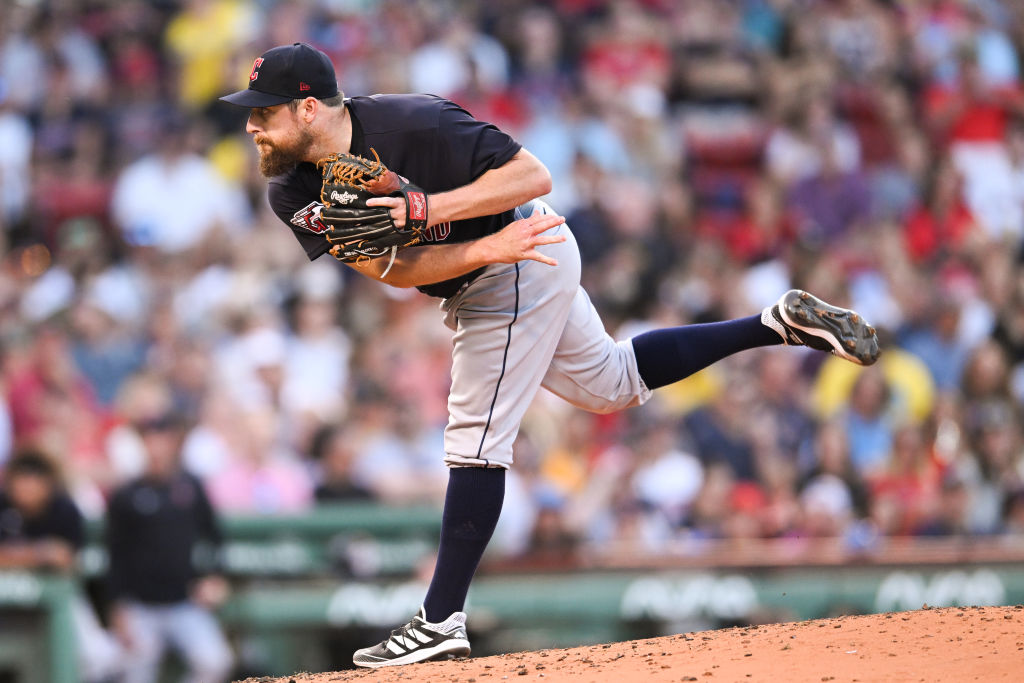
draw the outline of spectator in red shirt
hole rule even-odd
[[[960,70],[958,82],[950,86],[936,84],[925,91],[923,105],[927,121],[936,140],[941,143],[952,144],[958,142],[1002,142],[1004,135],[1009,113],[1022,110],[1021,92],[1014,86],[994,86],[987,84],[978,66],[977,57],[973,51],[966,50],[961,53],[959,61]]]
[[[895,431],[888,467],[871,480],[872,493],[877,504],[875,510],[876,521],[881,525],[885,533],[896,535],[912,534],[928,527],[937,519],[940,488],[940,471],[935,462],[930,456],[930,450],[919,425],[907,424]],[[884,508],[888,512],[879,519],[878,511]]]
[[[910,213],[905,224],[904,235],[908,254],[916,263],[932,260],[941,253],[957,253],[964,247],[970,235],[976,228],[975,219],[964,201],[961,190],[961,179],[948,158],[933,167],[922,199]]]

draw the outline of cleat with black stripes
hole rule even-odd
[[[790,290],[783,295],[775,305],[765,308],[761,317],[761,322],[779,333],[786,345],[802,345],[830,353],[859,365],[871,365],[879,358],[880,351],[875,329],[854,311],[833,306],[802,290]]]
[[[466,613],[456,611],[443,622],[435,624],[425,621],[425,609],[421,607],[419,613],[403,626],[392,631],[386,640],[374,646],[357,650],[353,656],[354,664],[361,667],[376,668],[409,664],[420,662],[469,656],[471,651],[466,631]]]

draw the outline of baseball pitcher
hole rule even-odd
[[[221,99],[251,109],[246,128],[258,148],[261,172],[269,179],[269,204],[313,260],[327,253],[363,274],[398,287],[413,287],[440,299],[445,322],[454,332],[451,391],[443,457],[450,469],[436,568],[420,611],[382,643],[355,652],[355,665],[381,667],[470,654],[464,603],[472,577],[497,522],[504,494],[504,473],[513,463],[512,445],[528,404],[541,386],[586,411],[609,412],[644,403],[656,388],[674,383],[731,354],[750,348],[780,344],[810,346],[862,365],[874,363],[880,353],[875,332],[857,313],[828,305],[806,292],[791,290],[759,315],[729,321],[656,330],[619,343],[610,338],[580,283],[580,256],[569,225],[539,198],[551,190],[550,174],[539,160],[496,126],[477,120],[453,102],[427,94],[344,97],[328,56],[307,44],[273,47],[254,61],[247,88]]]

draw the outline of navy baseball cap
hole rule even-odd
[[[305,43],[295,43],[291,45],[272,48],[255,60],[249,76],[249,88],[225,96],[218,99],[237,105],[250,108],[271,106],[309,97],[327,99],[339,93],[334,67],[328,55]]]

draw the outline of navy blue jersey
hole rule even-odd
[[[119,487],[112,495],[108,506],[106,538],[109,558],[108,593],[114,599],[129,598],[150,604],[165,604],[183,601],[188,598],[190,585],[199,572],[194,563],[196,545],[205,542],[217,548],[222,539],[215,513],[200,481],[186,472],[179,472],[164,480],[138,478]]]
[[[350,153],[372,158],[371,147],[387,167],[430,193],[444,192],[469,184],[485,172],[506,164],[522,146],[492,124],[478,121],[453,102],[431,95],[376,95],[346,99],[353,126]],[[327,252],[330,246],[322,235],[324,227],[319,221],[321,177],[314,163],[303,163],[287,173],[271,179],[268,192],[272,210],[292,229],[312,261]],[[429,228],[424,244],[470,241],[495,232],[513,220],[511,210],[502,213],[436,225]],[[449,281],[423,286],[420,290],[433,296],[447,297],[453,295],[463,283],[475,276],[474,272]]]
[[[52,538],[64,540],[76,550],[80,549],[84,544],[84,523],[81,513],[70,497],[63,493],[57,493],[37,516],[25,518],[4,491],[0,491],[0,544],[37,541]]]

